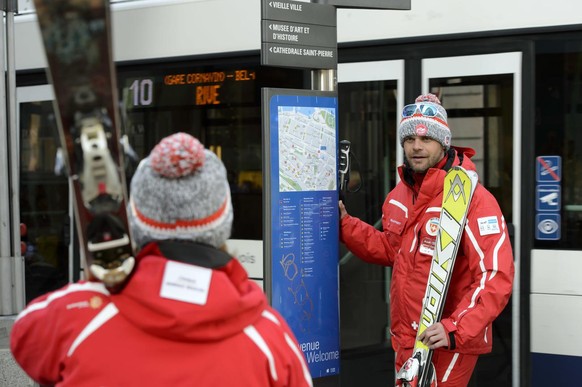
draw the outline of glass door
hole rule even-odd
[[[382,206],[387,194],[395,185],[398,154],[401,148],[396,140],[399,113],[403,105],[404,60],[338,64],[339,139],[351,141],[351,171],[347,189],[342,192],[341,196],[349,213],[381,229]],[[340,317],[342,356],[341,385],[360,385],[364,379],[367,386],[384,386],[394,378],[393,362],[394,356],[390,343],[389,326],[389,299],[390,269],[381,266],[368,264],[353,256],[342,243],[340,254]]]
[[[71,251],[72,211],[69,185],[62,161],[57,156],[60,143],[52,104],[53,94],[51,85],[23,87],[17,88],[17,93],[20,158],[20,219],[27,229],[25,240],[27,247],[24,254],[26,302],[51,290],[57,289],[67,283],[72,278]]]
[[[497,199],[507,222],[514,252],[516,271],[512,299],[504,311],[493,324],[493,353],[481,356],[472,378],[480,386],[506,386],[519,385],[519,266],[520,248],[519,243],[520,219],[521,133],[521,78],[522,56],[520,52],[424,59],[422,63],[422,92],[431,92],[437,95],[447,110],[449,125],[452,131],[453,145],[474,148],[478,154],[473,158],[481,182]]]

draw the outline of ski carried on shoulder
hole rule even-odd
[[[120,148],[120,131],[115,67],[112,60],[111,47],[110,7],[108,0],[34,0],[39,25],[49,66],[47,72],[55,93],[55,109],[63,153],[69,177],[74,189],[75,218],[78,229],[80,247],[86,261],[86,277],[102,281],[111,291],[118,291],[135,266],[126,213],[127,192],[125,178],[123,154]]]
[[[475,172],[466,170],[459,165],[450,169],[445,176],[442,207],[434,252],[425,293],[415,345],[411,356],[397,373],[396,378],[398,384],[407,387],[421,387],[436,386],[436,377],[432,363],[433,351],[424,344],[418,338],[427,328],[441,319],[444,306],[459,246],[465,225],[472,196],[478,183],[478,178]]]

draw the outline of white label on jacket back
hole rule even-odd
[[[211,269],[180,263],[181,262],[168,261],[165,268],[160,292],[160,296],[164,298],[176,300],[199,305],[204,305],[207,300],[212,273]]]

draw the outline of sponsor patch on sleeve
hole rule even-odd
[[[496,234],[498,234],[501,232],[498,219],[496,216],[490,216],[488,217],[478,218],[477,220],[479,228],[479,232],[481,236]]]

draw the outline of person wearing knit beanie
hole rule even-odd
[[[451,147],[451,132],[448,125],[447,118],[447,113],[437,96],[431,93],[417,97],[414,104],[407,105],[404,107],[399,129],[399,136],[400,144],[403,145],[405,138],[412,136],[422,136],[431,138],[440,143],[446,151]]]
[[[466,218],[466,227],[462,230],[456,254],[454,273],[448,286],[444,311],[438,319],[432,319],[430,326],[419,332],[420,320],[428,321],[425,314],[420,316],[426,296],[428,278],[431,295],[440,293],[435,284],[441,285],[431,266],[438,261],[437,267],[452,264],[447,259],[441,260],[440,252],[451,248],[455,245],[446,231],[459,226],[442,210],[444,197],[458,195],[459,181],[453,182],[451,189],[445,193],[445,181],[450,177],[447,173],[452,167],[460,167],[476,173],[476,165],[471,158],[476,154],[473,149],[451,145],[451,131],[448,125],[447,114],[438,97],[433,94],[423,94],[403,109],[397,137],[403,148],[404,162],[397,170],[400,179],[387,195],[382,208],[382,231],[348,213],[343,202],[339,200],[340,222],[340,239],[353,255],[369,263],[392,267],[390,298],[390,331],[395,357],[394,362],[397,385],[415,378],[410,371],[414,368],[413,350],[417,339],[434,352],[431,364],[434,380],[440,386],[468,386],[479,356],[492,351],[492,323],[505,308],[512,292],[515,272],[513,254],[503,214],[494,196],[480,184],[475,189]],[[491,232],[483,226],[487,221],[493,225]],[[439,234],[439,228],[446,224],[443,232]]]
[[[130,185],[130,198],[128,206],[128,216],[133,239],[138,248],[150,242],[173,239],[192,241],[220,248],[230,236],[233,218],[229,184],[225,167],[215,154],[204,147],[197,139],[186,133],[177,133],[163,139],[139,165]]]
[[[94,386],[243,386],[314,387],[306,358],[295,335],[281,314],[271,306],[263,289],[251,279],[240,261],[228,253],[224,245],[231,232],[233,213],[226,170],[220,159],[189,134],[177,133],[163,139],[140,164],[132,179],[128,213],[131,234],[136,243],[135,267],[120,289],[111,293],[102,281],[82,280],[32,300],[14,323],[11,332],[10,350],[16,362],[31,378],[41,385]]]

